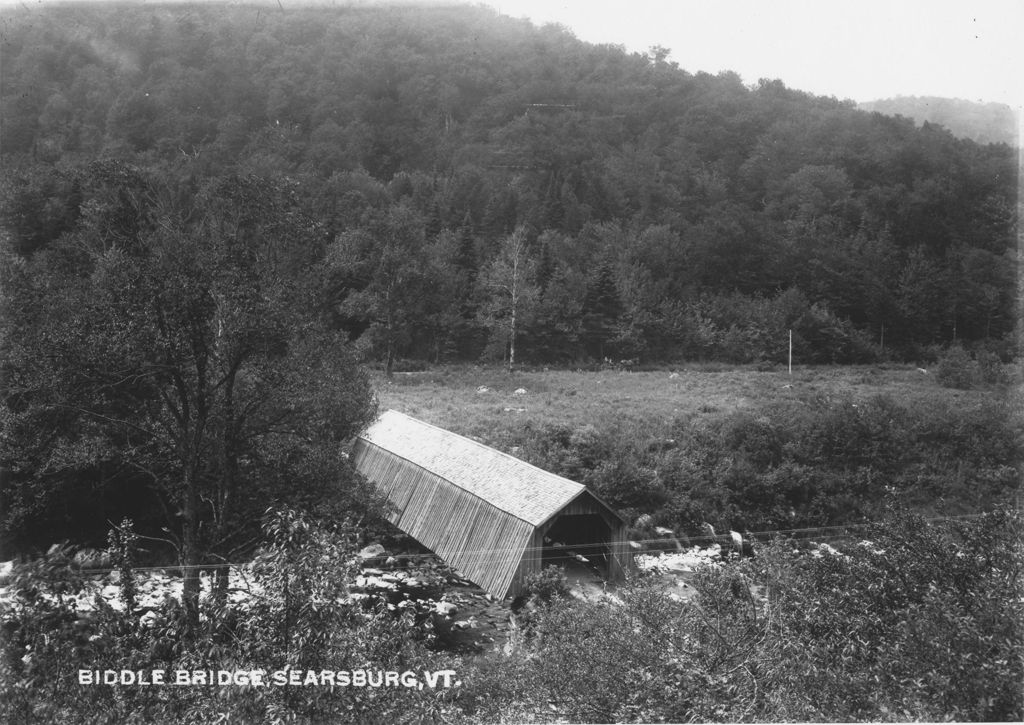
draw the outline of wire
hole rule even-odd
[[[772,538],[785,535],[820,532],[843,532],[866,529],[885,524],[879,521],[844,525],[766,530],[747,533],[749,537]],[[610,541],[523,547],[521,553],[531,553],[555,550],[572,551],[579,553],[594,551],[598,553],[609,553]],[[213,570],[229,568],[247,568],[252,562],[234,563],[218,562],[214,563],[187,565],[172,564],[146,567],[131,567],[133,572],[177,570]],[[709,535],[682,537],[662,537],[650,539],[632,539],[630,543],[643,544],[666,544],[683,537],[690,543],[696,542],[716,544],[730,539],[729,534],[720,534],[714,537]],[[468,549],[459,551],[464,555],[473,555],[477,557],[477,564],[497,563],[507,560],[508,548],[499,547],[486,549]],[[985,512],[952,516],[930,517],[922,520],[930,523],[971,520],[985,515]],[[416,554],[399,554],[404,560],[427,560],[442,557],[434,552]],[[80,568],[82,574],[98,574],[119,571],[116,567],[106,568]],[[846,534],[834,533],[814,538],[830,541],[848,538]]]

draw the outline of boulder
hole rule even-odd
[[[380,543],[375,543],[363,548],[358,554],[359,558],[365,562],[372,559],[381,558],[387,553],[384,547]]]
[[[439,601],[434,604],[434,612],[446,618],[453,618],[459,608],[453,603],[445,601]]]
[[[111,567],[111,562],[110,555],[106,552],[91,548],[82,548],[73,555],[73,563],[78,567],[84,569],[105,569]]]

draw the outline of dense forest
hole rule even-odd
[[[1016,151],[956,138],[943,127],[858,110],[852,103],[809,95],[768,78],[749,88],[734,74],[691,74],[668,61],[665,48],[642,54],[583,43],[558,26],[537,27],[478,7],[280,8],[275,5],[71,5],[10,9],[4,16],[1,104],[4,232],[15,254],[26,260],[81,228],[102,195],[92,163],[120,163],[185,190],[219,177],[256,178],[290,188],[332,268],[322,293],[334,325],[387,368],[424,361],[496,359],[575,365],[606,359],[657,362],[693,359],[770,363],[784,360],[791,328],[796,360],[806,363],[933,359],[938,347],[958,343],[1008,356],[1015,315]]]

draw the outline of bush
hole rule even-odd
[[[1024,711],[1021,688],[1024,658],[1024,608],[1017,587],[1022,565],[1020,553],[1024,538],[1021,515],[1004,509],[967,523],[930,524],[912,515],[897,513],[865,535],[872,543],[844,547],[842,556],[798,557],[779,547],[767,558],[772,561],[779,649],[770,680],[787,688],[787,696],[779,701],[780,710],[764,714],[778,719],[1019,721]],[[795,711],[788,708],[803,702],[805,708]]]
[[[973,386],[978,373],[976,364],[972,359],[969,353],[960,346],[951,348],[938,359],[936,370],[936,378],[940,385],[950,388],[969,389]]]
[[[823,303],[812,303],[799,289],[791,288],[769,298],[739,295],[707,295],[689,304],[686,315],[692,329],[699,332],[691,346],[700,357],[709,357],[734,363],[785,364],[788,358],[789,332],[792,330],[794,359],[802,364],[848,364],[874,362],[880,358],[880,351],[863,331],[857,330],[851,322],[838,316]]]
[[[1009,377],[1006,372],[1003,362],[997,353],[987,349],[979,349],[975,354],[975,359],[980,382],[985,385],[1001,385],[1009,382]]]
[[[537,603],[549,604],[558,599],[567,598],[571,593],[565,575],[559,567],[551,565],[528,577],[525,586],[525,590],[529,599]]]
[[[511,657],[490,661],[474,675],[464,701],[472,703],[472,715],[489,723],[513,712],[518,720],[587,722],[896,721],[1019,721],[1024,713],[1024,606],[1018,589],[1024,524],[1019,513],[999,511],[966,523],[932,523],[898,512],[868,534],[870,543],[840,545],[838,554],[795,550],[789,541],[765,546],[756,559],[698,571],[692,581],[697,596],[683,602],[652,581],[619,592],[621,603],[560,600],[536,612],[532,637]]]
[[[130,687],[78,685],[78,669],[183,670],[266,670],[297,669],[440,670],[455,662],[422,646],[426,633],[407,616],[396,616],[386,611],[365,612],[346,597],[348,583],[354,568],[354,549],[348,528],[324,529],[294,511],[282,511],[269,516],[265,530],[267,542],[253,568],[257,593],[247,604],[220,605],[211,600],[204,603],[199,627],[190,630],[180,603],[170,598],[140,621],[140,611],[116,611],[99,599],[91,612],[79,611],[76,596],[83,591],[84,579],[76,573],[67,551],[57,547],[41,560],[18,567],[12,586],[13,604],[4,610],[2,654],[0,658],[0,722],[282,722],[401,721],[438,718],[445,704],[443,690],[388,688],[386,698],[372,687]]]

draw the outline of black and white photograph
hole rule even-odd
[[[0,0],[0,722],[21,725],[686,723],[1021,722],[1024,718],[1024,320],[1023,232],[1024,4],[1017,0]]]

